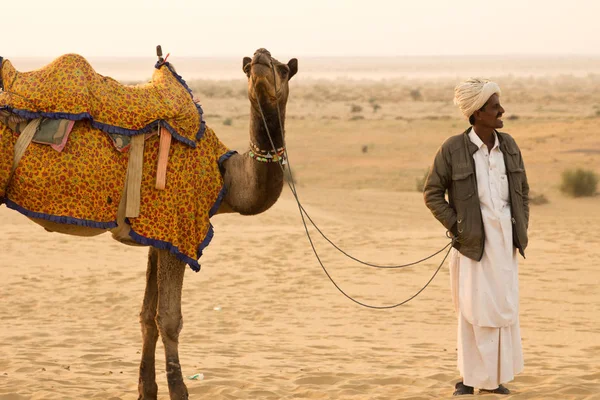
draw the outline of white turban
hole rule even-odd
[[[454,93],[454,104],[458,106],[467,119],[476,111],[483,107],[490,97],[494,94],[500,95],[500,88],[496,83],[486,79],[475,78],[471,78],[456,86]]]

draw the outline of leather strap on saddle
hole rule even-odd
[[[161,126],[159,131],[160,133],[160,138],[158,158],[158,162],[156,176],[156,189],[160,190],[164,190],[166,185],[166,172],[167,166],[170,147],[172,138],[171,134],[165,127]]]
[[[13,163],[12,167],[11,176],[15,171],[21,159],[32,140],[40,125],[43,118],[36,118],[38,119],[31,120],[20,134],[15,144],[14,149]]]
[[[130,151],[126,178],[125,201],[125,217],[130,218],[134,218],[139,217],[140,213],[141,189],[143,162],[143,158],[145,138],[144,134],[133,135],[131,139]]]

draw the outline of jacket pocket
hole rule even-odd
[[[518,152],[515,153],[509,153],[506,158],[506,166],[507,174],[510,175],[510,180],[513,185],[514,183],[514,190],[522,191],[521,187],[525,170],[520,166],[520,158]]]
[[[473,171],[469,171],[465,172],[461,172],[453,173],[452,177],[454,197],[458,200],[465,200],[473,196],[475,192],[475,186],[473,182]]]
[[[511,185],[511,189],[517,194],[522,197],[522,188],[524,172],[524,169],[516,167],[518,168],[508,168],[508,174],[511,176],[509,181]]]

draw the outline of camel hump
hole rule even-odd
[[[193,147],[205,131],[201,108],[194,103],[191,91],[183,80],[168,62],[155,70],[152,81],[146,84],[135,86],[125,85],[111,78],[98,74],[87,60],[79,54],[66,54],[57,58],[47,65],[37,70],[26,72],[18,72],[7,59],[3,62],[0,76],[6,88],[0,94],[0,109],[8,110],[20,117],[31,119],[42,117],[52,119],[65,119],[73,121],[91,120],[92,126],[110,134],[130,136],[149,132],[157,127],[157,121],[161,121],[169,127],[174,139]]]
[[[78,54],[74,53],[67,53],[56,58],[52,63],[65,64],[73,64],[79,66],[86,66],[93,71],[93,68],[86,58]]]

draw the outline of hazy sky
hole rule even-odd
[[[266,47],[275,54],[289,56],[370,56],[496,54],[600,54],[600,0],[495,0],[294,0],[99,0],[1,0],[0,39],[0,55],[5,57],[36,56],[53,57],[70,51],[89,56],[153,56],[156,44],[162,44],[164,51],[179,56],[249,56],[257,47]]]

